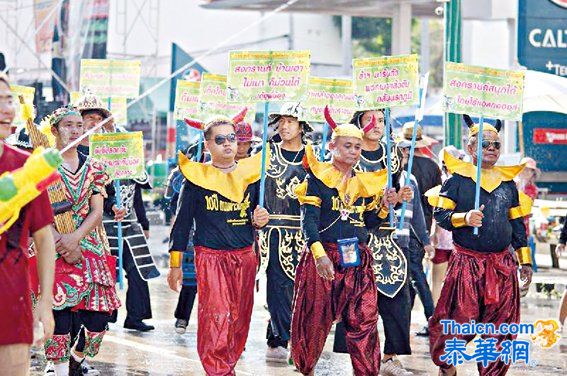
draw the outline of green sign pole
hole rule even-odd
[[[461,62],[462,58],[461,43],[462,28],[461,5],[461,0],[450,0],[445,3],[444,14],[445,27],[444,42],[444,62]],[[453,113],[444,113],[444,146],[453,145],[460,149],[462,146],[462,128],[460,116]]]

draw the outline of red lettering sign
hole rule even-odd
[[[567,144],[567,129],[538,128],[534,128],[533,141],[536,144],[556,144],[563,145]]]

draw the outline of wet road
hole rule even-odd
[[[125,316],[124,308],[120,310],[118,323],[113,325],[105,337],[99,354],[91,363],[104,375],[160,376],[164,375],[204,375],[196,349],[196,309],[194,309],[186,335],[175,334],[173,313],[177,302],[177,295],[168,289],[165,280],[165,268],[160,278],[150,281],[154,319],[146,321],[156,327],[155,331],[144,333],[127,330],[121,327]],[[265,288],[261,284],[260,291],[256,293],[254,309],[250,333],[245,351],[236,368],[236,375],[300,375],[290,366],[265,362],[265,333],[269,316],[265,307]],[[513,365],[508,375],[567,375],[567,339],[562,337],[554,347],[544,350],[532,344],[531,359],[538,363],[534,366]],[[418,375],[436,375],[436,368],[429,358],[427,338],[417,337],[413,334],[426,323],[421,306],[416,304],[412,316],[412,334],[411,343],[413,355],[398,357],[407,369]],[[533,285],[530,294],[522,302],[522,323],[530,323],[538,319],[556,318],[559,301],[557,297],[548,298],[536,293]],[[316,370],[316,375],[351,375],[352,371],[348,355],[332,353],[332,334],[331,332]],[[151,249],[156,255],[165,252],[166,246],[160,242],[167,235],[164,227],[156,227],[152,229]],[[459,375],[476,375],[476,364],[467,364],[459,367]],[[36,361],[32,371],[32,376],[43,375],[43,361]],[[553,278],[565,285],[567,281],[567,272],[553,272]],[[537,275],[540,280],[545,278],[547,271]],[[382,326],[379,322],[380,337],[383,338]],[[123,302],[125,291],[120,291]],[[567,338],[567,330],[561,335]],[[527,335],[519,337],[528,340]],[[565,259],[561,265],[565,267]]]

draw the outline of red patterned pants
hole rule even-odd
[[[234,368],[244,349],[248,335],[253,307],[254,289],[257,262],[255,254],[251,247],[235,250],[215,250],[199,246],[195,246],[196,258],[197,289],[199,294],[198,309],[197,350],[207,375],[234,375]]]
[[[308,374],[313,370],[323,349],[327,336],[334,322],[341,319],[345,325],[347,348],[350,355],[355,375],[378,375],[380,364],[380,350],[377,326],[378,317],[377,294],[372,266],[372,257],[368,247],[361,245],[361,264],[356,267],[343,268],[339,266],[339,254],[335,244],[324,244],[325,251],[335,267],[335,277],[333,281],[325,280],[318,275],[312,254],[306,249],[302,254],[296,273],[293,311],[291,329],[291,355],[296,366],[301,373]]]
[[[430,338],[430,353],[435,364],[442,368],[450,367],[439,358],[444,354],[446,341],[455,338],[470,342],[476,335],[460,335],[448,333],[443,333],[443,326],[440,320],[453,320],[459,324],[468,323],[474,320],[478,323],[492,323],[497,327],[503,323],[520,323],[520,311],[519,292],[516,263],[510,251],[506,250],[496,253],[485,254],[463,248],[455,244],[455,250],[451,255],[447,272],[440,296],[434,314],[429,320]],[[510,366],[500,361],[491,363],[485,368],[478,362],[479,374],[492,376],[505,375]],[[497,347],[500,351],[500,344],[505,340],[513,340],[516,335],[483,335],[483,338],[493,337],[497,339]]]

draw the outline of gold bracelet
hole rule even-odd
[[[169,262],[169,267],[172,268],[177,268],[181,267],[182,264],[183,252],[179,251],[172,251],[168,254],[170,255]]]
[[[515,251],[520,265],[526,264],[529,265],[533,265],[533,262],[531,252],[531,248],[529,247],[521,247]]]
[[[327,255],[325,251],[321,242],[315,242],[310,246],[310,250],[315,260]]]

